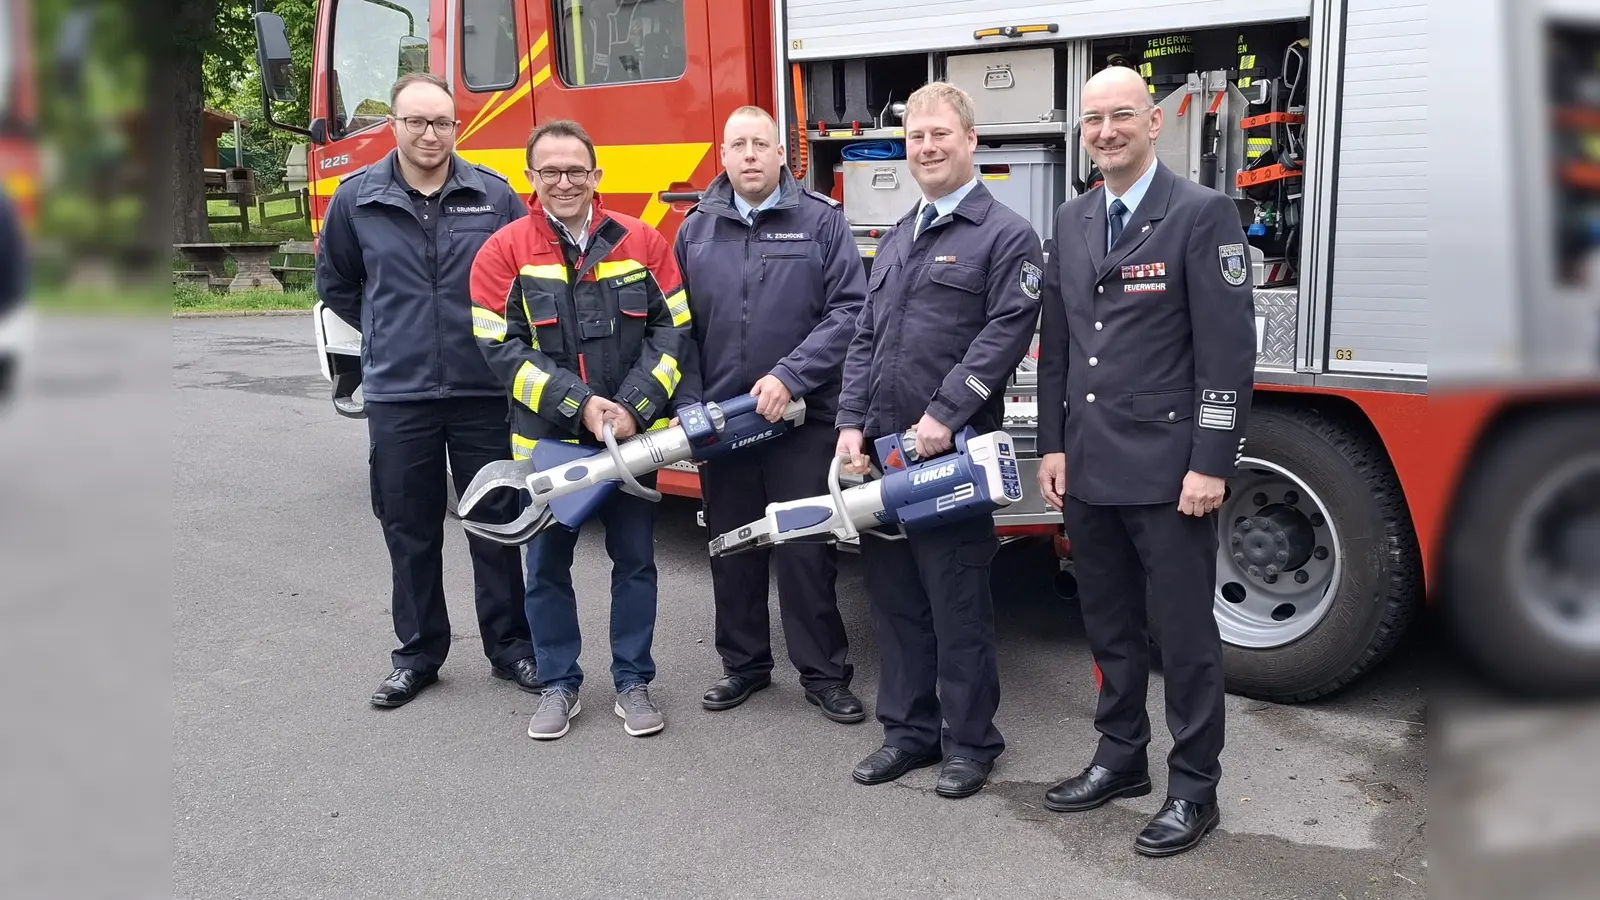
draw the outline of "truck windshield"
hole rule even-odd
[[[389,88],[399,77],[410,72],[428,70],[427,43],[430,33],[428,0],[336,0],[334,11],[334,35],[332,61],[335,117],[342,118],[345,132],[353,132],[383,122],[389,110]]]

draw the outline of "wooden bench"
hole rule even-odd
[[[272,271],[283,283],[287,284],[291,273],[313,279],[315,274],[315,256],[313,243],[309,241],[286,241],[280,245],[279,250],[284,256],[283,263],[272,266]]]
[[[271,261],[272,255],[279,251],[279,242],[219,242],[207,243],[173,244],[174,249],[198,270],[206,272],[208,285],[212,290],[233,293],[256,291],[283,292],[283,284],[273,272]],[[231,258],[237,262],[236,273],[230,278],[226,272],[226,261]]]

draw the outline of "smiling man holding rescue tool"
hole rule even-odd
[[[689,289],[694,325],[677,406],[749,392],[759,398],[758,412],[776,422],[791,399],[805,399],[805,424],[780,440],[700,467],[706,528],[718,535],[762,516],[768,503],[790,501],[827,493],[827,470],[836,437],[833,426],[844,354],[865,294],[866,279],[861,257],[838,202],[802,187],[787,170],[776,124],[768,112],[754,106],[734,110],[725,125],[722,152],[724,172],[713,180],[678,232],[675,251]],[[797,543],[712,560],[716,645],[725,674],[705,692],[701,704],[708,710],[729,710],[771,684],[768,557],[776,568],[781,616],[790,659],[798,671],[807,700],[834,722],[853,723],[865,720],[864,706],[848,688],[854,672],[835,590],[837,549],[831,544]]]
[[[979,434],[999,429],[1003,421],[1004,387],[1031,343],[1038,314],[1042,257],[1040,239],[1027,220],[996,200],[975,174],[976,134],[972,98],[951,84],[934,82],[916,90],[906,101],[906,157],[924,198],[882,239],[869,279],[868,296],[846,359],[839,409],[836,454],[850,460],[845,472],[867,471],[865,451],[877,438],[914,429],[917,456],[923,460],[952,449],[954,432],[970,424]],[[981,790],[1005,744],[994,722],[1000,692],[989,567],[998,546],[992,515],[981,515],[888,540],[863,533],[860,549],[882,661],[877,713],[884,728],[884,744],[855,767],[853,778],[863,784],[880,784],[945,759],[935,792],[956,799]]]

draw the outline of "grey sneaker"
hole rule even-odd
[[[576,694],[568,689],[560,687],[548,687],[543,691],[540,707],[531,719],[528,730],[528,737],[540,740],[553,740],[564,736],[570,728],[570,720],[581,711],[581,705]]]
[[[618,694],[614,711],[617,716],[624,719],[624,730],[631,736],[639,737],[659,732],[664,728],[664,717],[649,695],[648,685],[638,684],[626,689]]]

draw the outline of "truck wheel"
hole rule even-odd
[[[1504,688],[1544,696],[1591,695],[1600,690],[1600,411],[1586,410],[1528,421],[1495,440],[1464,480],[1446,559],[1444,612],[1467,655]]]
[[[1317,409],[1268,405],[1253,410],[1245,452],[1220,509],[1215,615],[1224,645],[1224,676],[1229,692],[1275,702],[1299,702],[1330,694],[1356,679],[1392,651],[1420,606],[1420,556],[1399,483],[1381,446],[1360,427]]]

